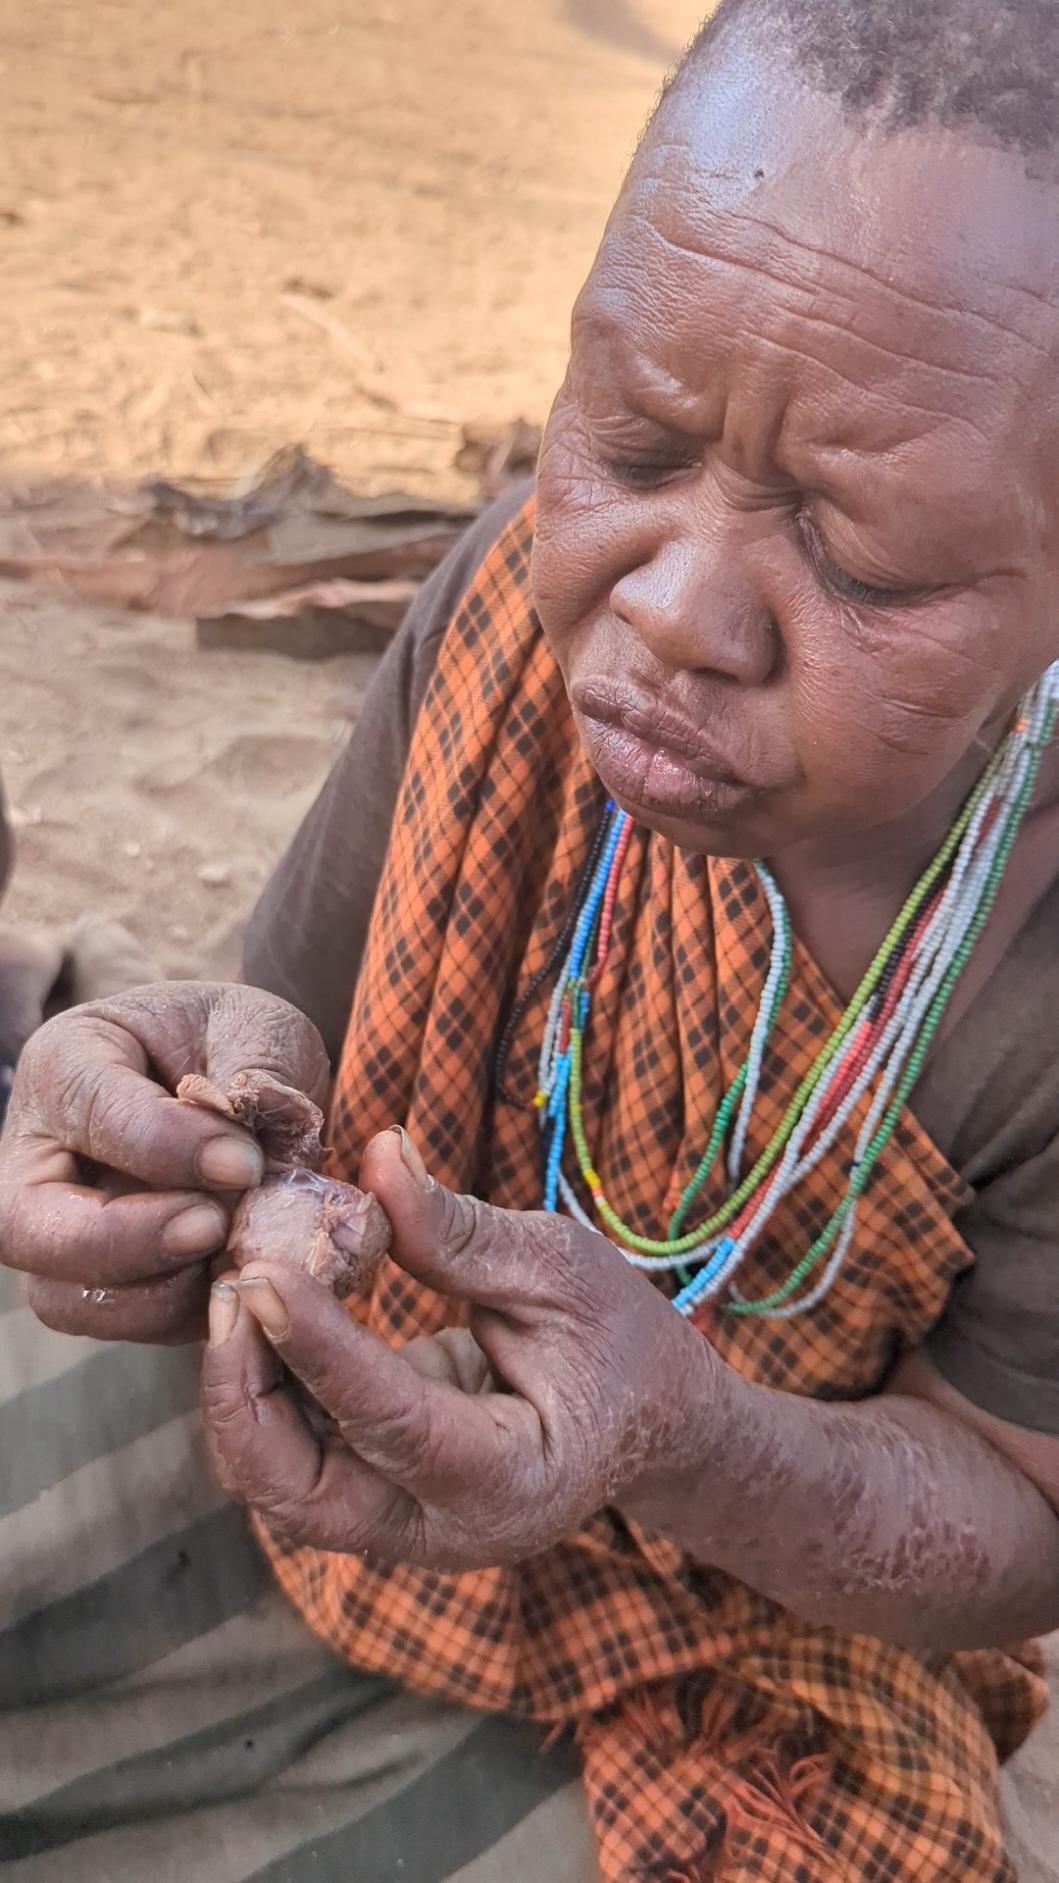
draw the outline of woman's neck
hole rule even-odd
[[[842,1001],[848,1002],[915,883],[937,853],[988,762],[994,747],[983,739],[930,797],[905,818],[884,826],[795,845],[769,864],[789,906],[793,927]],[[1040,790],[1059,791],[1059,767],[1053,754]]]

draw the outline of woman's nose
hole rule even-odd
[[[722,556],[690,541],[670,541],[659,546],[649,560],[622,576],[611,592],[611,608],[660,662],[676,671],[708,672],[745,686],[761,686],[770,678],[780,652],[777,626],[742,578],[735,563],[722,567]]]

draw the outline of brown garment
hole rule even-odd
[[[1000,901],[962,989],[963,1005],[934,1049],[913,1106],[938,1147],[976,1192],[958,1227],[978,1258],[975,1267],[958,1282],[929,1346],[934,1364],[959,1391],[986,1411],[1021,1426],[1059,1435],[1059,815],[1053,803],[1028,820]],[[414,723],[448,625],[490,546],[526,497],[522,486],[485,514],[424,586],[376,676],[354,735],[255,910],[246,938],[246,979],[285,996],[317,1023],[337,1064]]]

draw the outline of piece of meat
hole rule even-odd
[[[316,1168],[321,1156],[322,1112],[305,1094],[284,1084],[268,1071],[251,1069],[237,1073],[226,1088],[220,1088],[203,1075],[189,1075],[178,1084],[176,1098],[214,1111],[244,1126],[256,1136],[270,1162],[287,1168],[300,1167]]]
[[[240,1123],[257,1137],[267,1159],[265,1183],[244,1195],[233,1215],[226,1252],[237,1268],[265,1258],[289,1262],[328,1285],[340,1300],[367,1288],[391,1242],[390,1226],[379,1201],[354,1186],[318,1175],[323,1117],[317,1105],[264,1070],[240,1071],[223,1090],[202,1075],[191,1075],[179,1082],[177,1097]]]
[[[390,1224],[376,1198],[349,1185],[302,1170],[271,1179],[242,1198],[233,1216],[226,1253],[238,1269],[261,1259],[286,1261],[302,1268],[331,1289],[341,1301],[367,1288],[391,1242]]]

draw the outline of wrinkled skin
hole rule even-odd
[[[318,1105],[325,1101],[330,1071],[320,1038],[311,1024],[286,1003],[256,989],[171,982],[79,1008],[48,1023],[30,1040],[17,1071],[8,1121],[0,1146],[0,1256],[26,1275],[29,1302],[47,1326],[96,1338],[172,1343],[204,1337],[212,1258],[225,1246],[233,1207],[242,1193],[262,1183],[266,1160],[251,1134],[237,1123],[174,1098],[179,1083],[194,1072],[223,1089],[248,1066],[268,1071]]]
[[[700,1561],[729,1571],[808,1619],[933,1649],[1002,1643],[1059,1623],[1059,1521],[1030,1477],[1040,1461],[1027,1446],[1015,1467],[993,1443],[998,1421],[963,1424],[960,1396],[935,1392],[928,1369],[905,1366],[891,1394],[858,1406],[822,1405],[744,1383],[605,1239],[563,1218],[504,1212],[430,1181],[415,1146],[391,1131],[369,1145],[361,1174],[393,1225],[395,1261],[407,1272],[468,1310],[469,1326],[393,1350],[345,1314],[328,1290],[282,1262],[254,1262],[214,1287],[202,1406],[218,1479],[286,1544],[446,1570],[513,1562],[551,1547],[605,1504],[679,1542]]]
[[[511,1214],[447,1191],[427,1178],[417,1152],[389,1131],[369,1145],[361,1174],[393,1224],[395,1257],[406,1270],[453,1300],[470,1304],[470,1326],[394,1351],[349,1318],[327,1290],[279,1262],[256,1262],[215,1289],[214,1333],[204,1361],[203,1403],[214,1461],[222,1483],[289,1541],[446,1568],[510,1561],[549,1545],[599,1507],[636,1491],[647,1496],[695,1407],[703,1408],[714,1363],[711,1350],[606,1240],[559,1217]],[[334,1423],[327,1433],[306,1411],[291,1375]],[[280,1335],[270,1341],[261,1331],[269,1317]]]
[[[543,626],[564,673],[583,740],[610,793],[639,819],[693,852],[770,858],[802,936],[839,990],[849,990],[946,831],[1022,692],[1059,653],[1059,327],[1059,191],[1026,180],[1019,160],[937,131],[881,137],[846,121],[836,103],[801,91],[782,65],[734,35],[714,68],[689,72],[668,99],[638,155],[573,318],[570,368],[547,428],[539,470],[534,592]]]

